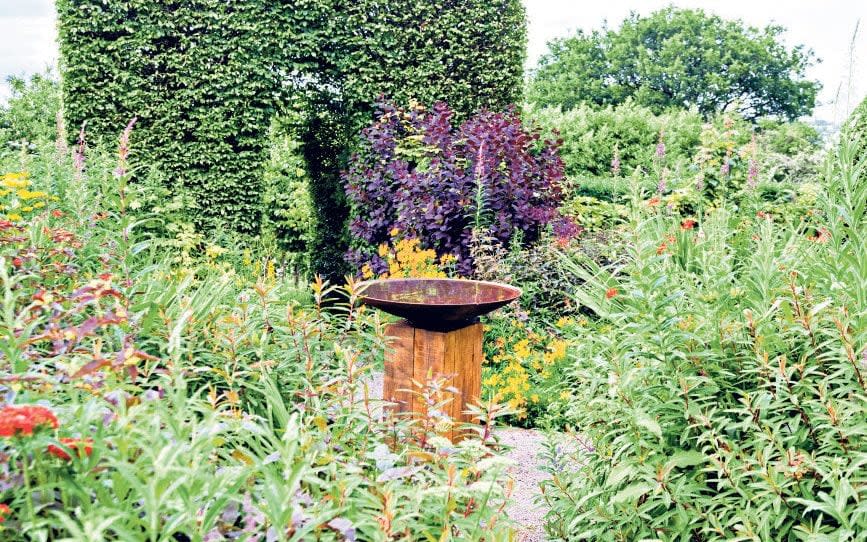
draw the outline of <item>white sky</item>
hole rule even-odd
[[[658,0],[602,0],[590,1],[568,0],[525,0],[529,22],[529,67],[546,51],[546,43],[551,39],[572,34],[578,27],[587,30],[600,27],[605,19],[614,27],[632,10],[646,14],[672,3],[680,7],[700,7],[724,17],[742,19],[749,24],[760,27],[774,22],[787,28],[786,41],[791,44],[804,44],[813,49],[822,62],[810,69],[809,76],[823,83],[815,117],[830,121],[838,121],[867,94],[867,0]],[[53,0],[0,0],[0,100],[8,96],[7,76],[33,73],[54,64],[57,57],[56,34]],[[860,19],[861,27],[856,38],[854,62],[850,62],[849,50],[856,24]]]

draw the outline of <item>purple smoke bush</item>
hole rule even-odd
[[[507,245],[518,230],[524,243],[531,243],[537,239],[546,225],[558,216],[564,167],[558,153],[560,141],[542,140],[538,131],[525,129],[515,108],[500,112],[482,111],[458,126],[453,123],[454,112],[441,101],[429,109],[416,105],[403,110],[390,103],[381,103],[374,123],[363,131],[360,149],[352,158],[343,178],[352,208],[350,230],[355,244],[346,258],[359,268],[367,262],[378,275],[387,268],[376,252],[378,245],[391,243],[396,229],[399,237],[420,239],[424,248],[434,249],[439,256],[454,255],[460,275],[470,275],[473,269],[470,248],[474,228],[479,226],[482,234]]]

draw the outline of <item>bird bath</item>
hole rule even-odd
[[[446,379],[439,400],[452,399],[442,408],[456,424],[472,421],[472,416],[465,413],[468,404],[477,403],[481,395],[482,325],[477,318],[516,300],[522,294],[519,289],[508,285],[491,282],[450,279],[385,279],[362,283],[359,287],[361,302],[404,319],[387,327],[386,334],[391,340],[392,349],[387,352],[385,361],[383,398],[393,404],[391,412],[422,416],[428,407],[420,393],[421,389],[414,383],[424,383],[437,378]],[[444,433],[457,442],[461,436],[456,428]]]

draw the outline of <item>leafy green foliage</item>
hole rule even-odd
[[[597,108],[584,103],[565,111],[557,107],[533,108],[526,112],[532,120],[548,130],[557,130],[563,142],[559,152],[566,166],[566,173],[571,177],[598,176],[611,174],[613,159],[617,156],[622,174],[629,176],[637,167],[649,172],[653,167],[656,145],[662,136],[665,143],[667,157],[670,163],[689,162],[700,142],[702,119],[696,111],[675,110],[656,116],[650,108],[638,105],[631,100],[622,105]]]
[[[864,99],[852,112],[843,127],[842,130],[843,137],[849,137],[860,150],[858,155],[860,159],[867,155],[867,98]]]
[[[0,105],[0,143],[4,148],[0,149],[0,154],[10,151],[21,150],[22,139],[27,144],[53,142],[57,137],[57,125],[60,108],[60,87],[55,75],[49,71],[43,74],[34,74],[28,79],[11,76],[8,80],[12,94],[5,105]]]
[[[549,53],[543,57],[530,85],[528,99],[539,106],[561,106],[569,110],[582,103],[617,105],[629,98],[659,113],[670,107],[694,107],[707,117],[732,106],[748,119],[771,115],[792,119],[811,113],[820,84],[805,79],[805,70],[813,63],[813,52],[799,45],[788,49],[781,39],[784,28],[774,25],[759,29],[747,26],[741,21],[729,21],[703,11],[669,7],[645,17],[632,13],[617,30],[606,29],[585,33],[581,31],[574,37],[555,40],[549,44]]]
[[[736,206],[720,206],[689,221],[664,210],[639,204],[640,194],[634,194],[625,235],[626,251],[616,266],[598,266],[588,259],[563,255],[563,261],[581,285],[574,300],[597,315],[591,330],[582,330],[564,385],[576,398],[568,414],[580,430],[571,449],[549,449],[551,480],[545,483],[550,535],[563,540],[865,540],[867,532],[865,460],[867,405],[867,238],[867,182],[853,145],[845,140],[830,161],[807,219],[787,221],[762,213],[756,196],[747,196]]]
[[[426,103],[445,98],[462,117],[484,106],[498,110],[520,98],[525,41],[524,10],[519,0],[474,1],[440,5],[419,0],[339,2],[320,0],[286,3],[255,1],[228,4],[218,0],[134,1],[60,0],[58,4],[64,95],[68,123],[77,126],[86,120],[95,139],[112,139],[133,115],[138,118],[136,163],[152,168],[174,192],[189,192],[189,214],[199,224],[213,227],[222,224],[241,231],[257,232],[261,216],[262,166],[266,159],[267,135],[274,112],[304,104],[300,127],[318,227],[311,249],[313,267],[336,280],[343,273],[339,257],[346,248],[345,222],[348,213],[338,176],[359,128],[369,122],[373,104],[381,93],[404,103],[413,98]]]
[[[0,475],[0,538],[14,542],[28,540],[370,540],[509,540],[511,524],[500,512],[504,495],[503,464],[486,429],[456,445],[438,436],[435,429],[451,422],[433,413],[442,403],[442,382],[420,385],[418,391],[433,408],[417,422],[380,416],[382,405],[368,390],[371,371],[381,363],[386,344],[378,314],[357,308],[358,294],[353,284],[338,289],[318,281],[302,291],[273,271],[272,261],[261,272],[242,260],[255,259],[232,245],[224,248],[188,229],[173,239],[157,238],[147,225],[161,218],[133,208],[139,194],[127,171],[128,141],[122,141],[117,157],[91,152],[77,161],[56,158],[52,148],[24,158],[50,175],[0,175],[3,190],[50,191],[49,203],[24,219],[0,219],[0,455],[5,463]],[[28,434],[10,434],[6,407],[9,403],[49,407],[60,423]],[[488,424],[498,415],[495,405],[473,407]],[[324,311],[323,301],[337,297],[343,301]]]
[[[262,231],[274,236],[281,248],[293,257],[295,265],[299,274],[306,271],[310,245],[314,234],[314,225],[308,178],[303,157],[300,151],[300,145],[295,134],[285,129],[276,121],[272,126],[269,138],[269,158],[264,168],[262,201],[263,213]]]

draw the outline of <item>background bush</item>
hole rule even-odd
[[[54,142],[58,137],[58,123],[63,121],[59,116],[61,108],[60,86],[56,75],[50,71],[32,75],[29,79],[11,76],[8,80],[11,93],[8,101],[0,107],[0,155],[12,152],[34,152],[45,142]]]
[[[501,113],[484,111],[457,126],[453,124],[454,112],[440,101],[430,111],[419,105],[407,110],[383,103],[377,116],[378,120],[364,131],[364,142],[344,177],[354,213],[350,228],[356,244],[348,258],[358,266],[369,265],[375,275],[386,271],[385,263],[376,250],[396,236],[419,239],[424,248],[433,248],[439,256],[448,256],[456,260],[457,271],[467,277],[473,270],[470,249],[474,234],[489,237],[506,246],[518,231],[523,242],[530,243],[538,239],[545,225],[556,218],[563,170],[555,141],[542,141],[539,134],[525,130],[518,115],[512,110]]]
[[[698,113],[685,110],[676,110],[657,116],[648,108],[629,102],[620,106],[599,108],[584,104],[564,112],[557,108],[529,109],[526,114],[546,130],[557,130],[563,141],[560,152],[566,167],[566,173],[571,177],[610,175],[616,148],[623,174],[629,176],[638,166],[648,172],[652,167],[656,146],[662,136],[669,159],[675,163],[689,161],[698,145],[703,120]]]
[[[297,274],[306,276],[309,269],[309,253],[315,230],[315,224],[310,193],[309,179],[297,135],[278,119],[274,120],[269,135],[269,158],[264,167],[262,201],[263,215],[261,228],[264,236],[274,238],[280,248],[287,253]]]

